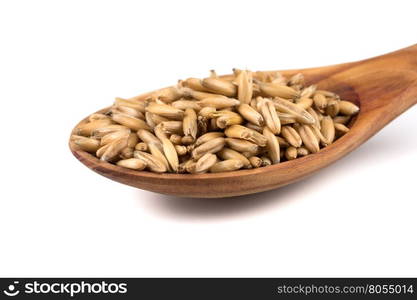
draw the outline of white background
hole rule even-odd
[[[310,67],[352,61],[378,55],[417,43],[414,1],[226,1],[154,1],[2,1],[0,5],[0,97],[1,105],[0,276],[417,276],[416,208],[417,126],[417,108],[410,109],[352,154],[306,180],[275,191],[237,198],[212,200],[175,198],[142,191],[113,182],[90,171],[72,156],[67,145],[70,131],[76,123],[90,113],[110,104],[115,96],[127,97],[175,83],[177,79],[189,76],[205,76],[210,68],[226,74],[234,67],[262,70]]]

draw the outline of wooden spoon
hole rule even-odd
[[[304,74],[308,84],[318,84],[319,88],[336,92],[344,99],[352,101],[360,106],[360,112],[350,125],[351,130],[334,143],[316,153],[297,159],[266,167],[231,172],[207,174],[158,174],[145,171],[135,171],[101,161],[92,155],[79,149],[75,144],[70,141],[70,148],[75,157],[92,170],[106,177],[119,182],[142,189],[160,193],[186,197],[214,198],[235,196],[260,192],[278,188],[302,179],[307,176],[329,165],[358,147],[390,122],[417,102],[417,44],[398,51],[381,56],[361,61],[316,68],[297,70],[283,71],[283,75],[291,75],[300,72]],[[77,126],[86,121],[84,118]]]

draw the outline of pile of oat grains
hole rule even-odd
[[[315,153],[334,142],[337,138],[349,131],[347,124],[360,109],[354,104],[341,98],[331,91],[320,90],[314,85],[306,86],[304,76],[300,73],[288,78],[279,73],[256,72],[234,69],[234,76],[220,77],[212,70],[208,79],[189,78],[179,81],[177,85],[159,90],[145,96],[139,96],[127,99],[117,98],[111,108],[103,113],[96,113],[89,116],[88,121],[76,128],[71,139],[80,149],[94,154],[103,161],[114,163],[122,167],[137,170],[147,170],[159,173],[213,173],[263,167]]]

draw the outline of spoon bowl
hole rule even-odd
[[[255,193],[278,188],[302,179],[329,165],[357,148],[395,118],[417,102],[417,44],[404,49],[381,56],[361,61],[323,67],[306,69],[282,71],[283,75],[290,76],[299,72],[303,73],[307,84],[317,84],[319,88],[329,90],[339,94],[341,98],[353,102],[360,107],[360,113],[349,123],[350,131],[338,139],[332,145],[322,148],[319,152],[295,159],[266,167],[222,173],[190,174],[159,174],[146,171],[137,171],[128,169],[106,162],[101,161],[93,155],[81,150],[70,140],[69,145],[74,156],[90,169],[108,178],[134,187],[159,193],[184,197],[213,198],[228,197]],[[79,123],[75,128],[87,121],[87,117]],[[107,108],[98,112],[105,112]],[[277,71],[265,71],[271,73]]]

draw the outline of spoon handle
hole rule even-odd
[[[410,47],[406,48],[384,55],[353,63],[352,66],[345,71],[339,73],[335,76],[342,76],[347,83],[351,85],[360,98],[361,108],[364,113],[370,111],[376,114],[385,114],[390,121],[415,104],[417,103],[417,44]]]
[[[349,90],[344,93],[353,96],[349,99],[357,99],[360,104],[360,112],[350,132],[343,138],[345,142],[342,147],[347,151],[354,149],[375,134],[390,122],[409,108],[417,103],[417,44],[391,53],[361,61],[329,67],[328,75],[325,79],[326,87],[331,90],[331,86],[343,82],[343,86]]]

